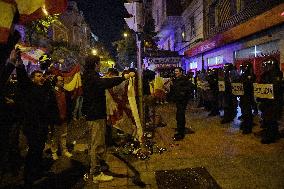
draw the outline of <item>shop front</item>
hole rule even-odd
[[[227,63],[234,63],[237,67],[245,60],[250,60],[254,65],[255,71],[258,76],[261,72],[261,63],[264,59],[270,57],[268,56],[274,57],[279,61],[281,70],[284,70],[284,24],[284,20],[281,14],[283,11],[283,3],[266,12],[219,34],[196,45],[185,51],[184,54],[189,60],[194,59],[198,59],[197,63],[199,68],[206,69],[221,67]]]
[[[164,78],[168,78],[172,76],[176,67],[180,67],[181,65],[181,57],[177,56],[178,57],[145,57],[144,60],[144,67],[156,72],[158,74],[162,77]]]
[[[262,62],[269,58],[271,58],[276,59],[280,64],[280,48],[279,46],[280,40],[274,40],[262,44],[258,44],[253,46],[241,49],[234,52],[235,57],[235,61],[234,62],[237,68],[239,68],[241,64],[245,62],[249,62],[253,65],[254,73],[256,74],[257,80],[259,80],[262,72]]]

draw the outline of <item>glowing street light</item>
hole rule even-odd
[[[98,50],[96,49],[92,49],[92,54],[94,55],[98,55]]]
[[[45,5],[42,6],[42,10],[44,14],[44,15],[48,16],[49,14],[45,6]]]
[[[126,39],[128,37],[128,33],[126,32],[124,32],[123,35]]]

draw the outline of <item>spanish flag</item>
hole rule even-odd
[[[18,10],[20,15],[19,22],[21,24],[25,24],[31,21],[35,20],[40,19],[48,15],[55,14],[59,14],[66,10],[67,4],[67,0],[0,0],[0,43],[6,43],[9,36],[10,30],[14,16],[16,12],[16,10]]]
[[[72,68],[72,69],[67,72],[63,72],[60,70],[54,68],[50,71],[52,71],[54,75],[61,75],[63,78],[64,76],[64,89],[71,93],[72,94],[72,98],[75,98],[82,95],[82,84],[80,70],[80,66],[78,63],[77,65]]]
[[[13,3],[12,2],[0,1],[0,43],[5,43],[8,39],[10,31],[10,27],[11,27],[14,15],[16,11],[16,9]]]

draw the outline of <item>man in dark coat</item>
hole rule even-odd
[[[41,71],[37,70],[33,72],[29,78],[27,73],[23,64],[19,64],[16,68],[17,74],[18,85],[20,93],[18,99],[19,97],[19,105],[22,111],[23,117],[23,132],[27,139],[29,149],[26,158],[25,166],[24,170],[24,174],[25,186],[30,187],[34,181],[41,177],[43,172],[42,161],[42,157],[48,132],[48,125],[55,123],[59,117],[56,101],[55,94],[51,89],[49,84],[45,80]]]
[[[178,141],[183,139],[185,135],[185,124],[186,122],[185,117],[185,113],[188,101],[192,96],[193,88],[191,83],[186,76],[182,74],[182,68],[178,67],[175,70],[175,77],[172,82],[171,91],[173,99],[174,100],[176,105],[176,110],[177,132],[174,136],[174,141]]]
[[[16,57],[15,51],[12,51],[10,58],[7,60],[5,64],[0,64],[0,118],[0,155],[1,169],[5,167],[7,167],[7,163],[10,149],[10,147],[8,143],[10,139],[9,137],[12,129],[11,129],[15,122],[15,114],[14,109],[15,111],[14,104],[15,106],[14,100],[13,102],[11,98],[8,98],[10,92],[9,88],[11,87],[8,82],[9,78],[15,67]]]
[[[278,62],[276,59],[270,58],[263,62],[263,67],[264,65],[265,70],[261,76],[261,78],[260,83],[265,84],[273,84],[273,90],[274,98],[272,99],[260,99],[260,103],[261,102],[259,107],[262,113],[262,124],[264,128],[264,134],[262,137],[261,143],[266,144],[274,143],[280,137],[279,130],[279,125],[278,120],[280,119],[282,102],[282,97],[283,93],[281,88],[281,84],[283,76],[283,73],[280,71]]]
[[[210,114],[209,112],[208,116],[215,116],[219,115],[219,111],[218,96],[219,92],[218,83],[218,69],[214,68],[214,69],[208,71],[208,81],[210,89],[209,91],[210,95]]]
[[[240,96],[240,106],[242,114],[242,120],[240,128],[241,129],[243,134],[247,134],[252,133],[253,119],[252,111],[252,107],[254,102],[253,89],[253,84],[255,81],[255,75],[254,75],[252,66],[250,62],[244,62],[240,67],[241,70],[240,81],[243,85],[244,94]]]
[[[121,77],[106,78],[102,78],[99,73],[100,65],[100,57],[89,55],[85,60],[85,64],[83,76],[82,80],[83,82],[83,102],[82,111],[86,117],[87,123],[90,128],[91,133],[90,150],[89,155],[90,153],[91,163],[90,174],[93,178],[93,182],[105,181],[109,181],[114,178],[103,173],[108,167],[105,161],[106,151],[105,137],[106,127],[106,121],[107,117],[106,110],[106,101],[105,90],[114,87],[122,82],[131,75],[134,76],[133,73],[125,74],[125,78]]]
[[[238,76],[235,67],[230,63],[226,63],[224,66],[224,73],[225,71],[224,78],[225,83],[224,100],[224,115],[221,121],[221,124],[224,124],[229,123],[234,120],[235,117],[237,113],[237,98],[232,93],[232,87],[231,83],[234,82],[236,82],[238,80]]]

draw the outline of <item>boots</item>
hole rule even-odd
[[[278,128],[278,123],[275,121],[271,122],[270,121],[270,125],[268,125],[265,133],[261,141],[262,144],[267,144],[274,143],[280,138],[280,134]]]

